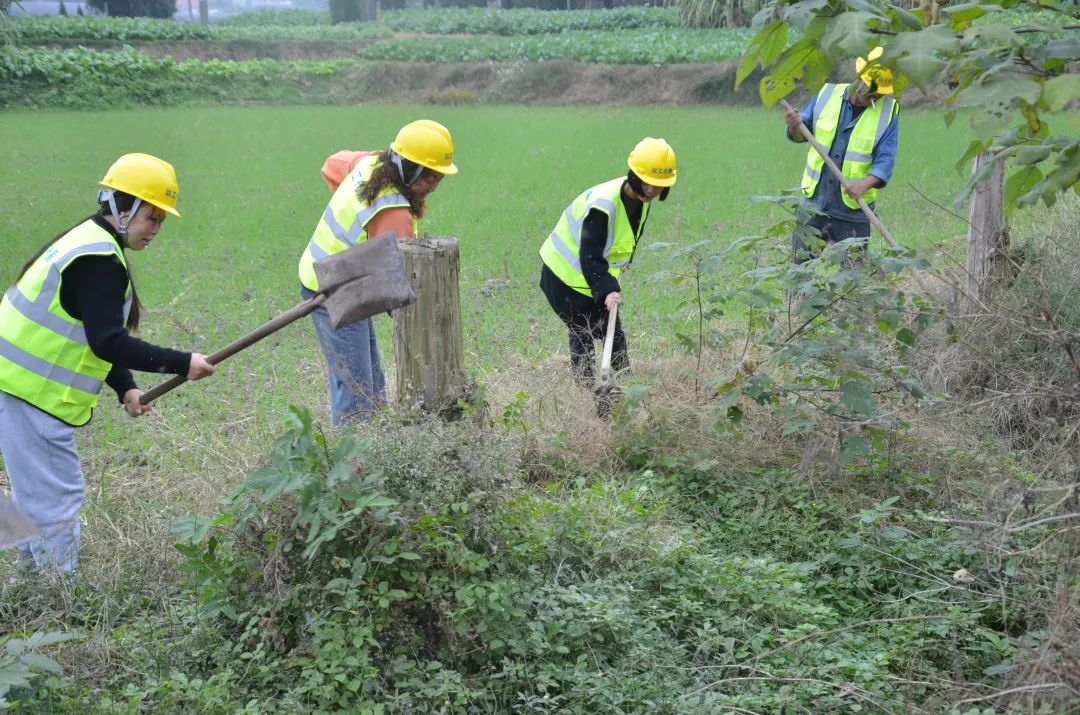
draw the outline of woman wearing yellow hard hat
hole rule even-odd
[[[862,198],[873,210],[877,194],[891,179],[898,148],[899,124],[899,103],[891,96],[894,92],[892,71],[880,63],[884,50],[877,46],[864,58],[857,58],[855,65],[858,81],[848,84],[828,83],[797,112],[789,111],[785,118],[788,139],[795,142],[806,141],[798,129],[801,121],[840,167],[847,184],[845,189],[812,146],[808,150],[801,185],[806,204],[814,215],[802,218],[792,236],[793,261],[801,263],[815,256],[817,251],[812,238],[816,235],[826,242],[832,243],[860,238],[863,245],[871,234],[869,221],[858,206],[857,199]]]
[[[299,264],[301,295],[308,300],[319,289],[313,263],[326,256],[337,253],[368,239],[392,232],[400,239],[417,236],[416,220],[424,216],[426,199],[437,187],[444,176],[457,173],[452,137],[446,127],[432,120],[418,120],[401,127],[389,149],[374,151],[341,151],[328,158],[322,167],[322,176],[333,194],[318,223]],[[334,330],[327,309],[322,306],[311,313],[317,337],[328,366],[331,415],[334,425],[339,425],[347,418],[368,419],[385,404],[385,381],[372,320],[367,319]]]
[[[157,235],[167,214],[177,216],[178,183],[172,165],[147,153],[120,156],[101,181],[98,211],[50,240],[29,258],[0,301],[0,444],[15,502],[35,523],[41,534],[17,548],[20,567],[69,572],[76,567],[80,537],[79,516],[84,494],[84,482],[75,443],[75,428],[89,422],[103,383],[114,389],[127,413],[135,418],[152,408],[139,404],[140,391],[130,370],[178,374],[195,381],[215,372],[203,355],[158,347],[132,337],[140,318],[140,306],[125,257],[125,249],[143,251]]]
[[[594,340],[603,340],[610,312],[622,301],[619,276],[632,261],[654,199],[665,200],[677,177],[675,152],[664,139],[646,137],[635,146],[628,158],[629,171],[626,176],[609,180],[584,191],[566,208],[540,250],[542,262],[540,286],[553,310],[567,327],[572,371],[575,380],[583,387],[592,388],[595,374]],[[619,370],[629,367],[626,338],[620,320],[616,318],[612,359],[612,369]]]

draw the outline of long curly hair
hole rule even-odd
[[[424,198],[416,196],[404,182],[397,168],[391,160],[391,151],[387,149],[379,152],[378,157],[379,164],[368,179],[357,189],[357,197],[368,203],[373,202],[382,191],[389,187],[393,187],[396,191],[406,197],[409,202],[411,213],[417,218],[422,218],[425,210],[425,202]],[[401,161],[403,170],[408,174],[413,173],[418,166],[402,156]],[[419,178],[437,173],[425,167]]]

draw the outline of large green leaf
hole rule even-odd
[[[1063,109],[1069,102],[1080,98],[1080,74],[1063,74],[1046,81],[1043,87],[1042,98],[1051,112]]]
[[[759,94],[762,102],[766,107],[770,107],[783,98],[795,90],[795,82],[794,78],[790,76],[784,77],[776,77],[769,75],[762,78],[759,87]]]
[[[942,12],[947,15],[950,27],[957,31],[961,31],[970,27],[973,21],[986,14],[987,10],[985,6],[975,2],[971,2],[942,8]]]
[[[740,86],[758,63],[765,67],[771,65],[782,53],[787,40],[787,23],[778,20],[771,23],[758,32],[749,44],[738,66],[736,78],[736,87]]]
[[[1042,89],[1036,80],[1025,77],[1012,77],[1006,76],[979,84],[973,84],[964,89],[957,97],[956,104],[960,106],[978,107],[987,110],[1002,113],[1011,108],[1016,100],[1022,100],[1030,105],[1038,102]]]
[[[1041,182],[1043,178],[1043,173],[1036,165],[1024,167],[1010,175],[1005,183],[1004,200],[1004,209],[1006,217],[1010,216],[1017,206],[1019,198]]]
[[[822,38],[820,43],[829,53],[838,54],[838,49],[849,55],[864,55],[876,42],[870,31],[871,25],[875,25],[879,22],[879,18],[867,12],[843,12],[830,22],[829,28]]]
[[[948,27],[937,25],[915,32],[901,32],[892,39],[887,49],[888,55],[895,58],[896,67],[918,86],[925,89],[926,85],[934,81],[945,66],[945,61],[938,54],[956,52],[960,47],[960,42]]]
[[[924,27],[920,16],[897,5],[889,5],[889,11],[896,21],[910,30],[918,31]]]
[[[841,395],[840,402],[857,414],[868,416],[872,414],[874,407],[873,395],[869,384],[861,381],[848,381],[841,384],[840,389]]]

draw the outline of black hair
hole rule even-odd
[[[629,170],[627,177],[627,181],[635,193],[640,196],[644,194],[643,187],[643,181],[633,170]],[[659,195],[659,200],[664,201],[666,200],[670,191],[670,187],[663,187]]]
[[[425,201],[415,195],[405,183],[401,175],[391,159],[390,150],[382,150],[378,155],[379,164],[368,179],[357,190],[357,197],[369,204],[372,203],[383,190],[389,186],[393,186],[409,201],[411,213],[417,218],[422,218],[425,207]],[[410,176],[416,175],[418,179],[430,174],[438,173],[426,168],[417,175],[416,171],[419,165],[401,156],[402,172]]]

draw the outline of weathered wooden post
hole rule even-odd
[[[394,312],[393,340],[396,366],[397,405],[407,410],[420,410],[445,416],[455,412],[459,400],[467,397],[467,380],[463,357],[463,344],[459,289],[459,252],[457,239],[436,237],[401,241],[407,277],[417,298],[415,303]]]
[[[1003,278],[1007,267],[1009,240],[1008,230],[1004,220],[1003,200],[1004,194],[1004,161],[997,160],[988,180],[976,184],[970,204],[966,262],[968,295],[973,299],[981,300],[989,296],[996,282]],[[974,161],[973,171],[977,171],[991,159],[989,153],[984,152],[977,155]]]

